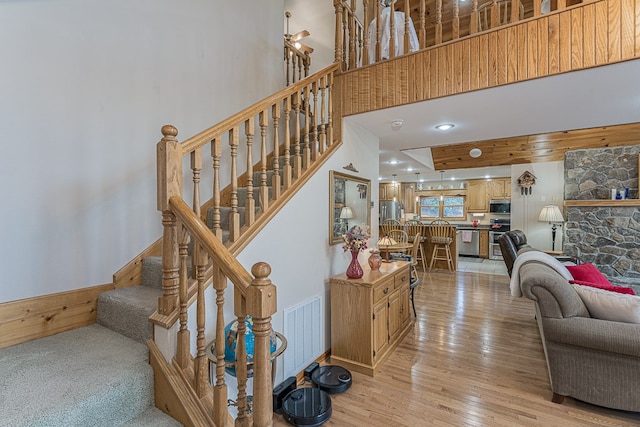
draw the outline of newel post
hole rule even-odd
[[[272,331],[271,322],[271,316],[276,313],[277,307],[276,288],[268,277],[272,270],[268,263],[261,262],[254,264],[251,271],[254,277],[252,284],[247,291],[247,313],[253,317],[254,349],[253,418],[254,427],[265,427],[272,426],[273,419],[272,392],[273,388],[271,370],[270,336]]]
[[[340,62],[341,64],[340,70],[345,71],[345,64],[343,58],[343,15],[344,11],[343,9],[342,0],[334,0],[334,5],[336,18],[335,33],[335,57],[334,62]]]
[[[182,159],[181,152],[177,138],[178,129],[171,125],[164,125],[161,130],[163,137],[157,145],[157,208],[162,213],[163,235],[163,245],[162,264],[163,268],[162,279],[163,296],[158,299],[158,310],[160,314],[167,315],[177,308],[178,304],[179,276],[179,265],[178,232],[176,217],[169,209],[169,199],[173,196],[180,196],[182,185]]]

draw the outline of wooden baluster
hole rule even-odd
[[[405,0],[405,8],[404,15],[405,13],[404,29],[403,52],[404,55],[408,54],[410,51],[410,5],[408,0]]]
[[[221,138],[217,137],[212,139],[211,144],[211,154],[213,166],[213,187],[212,191],[213,195],[212,208],[213,212],[211,229],[213,233],[218,239],[222,241],[221,219],[220,206],[220,200],[221,196],[219,170],[220,172],[220,162],[222,154],[222,143]]]
[[[245,337],[246,331],[246,315],[242,314],[237,315],[238,328],[237,326],[237,331],[236,350],[236,363],[235,367],[238,386],[238,393],[236,402],[238,411],[237,421],[236,425],[245,426],[250,426],[249,420],[247,416],[250,412],[248,406],[246,389],[247,379],[247,370],[246,340],[239,337]],[[255,346],[254,348],[254,367],[255,365]],[[254,397],[256,393],[254,386]]]
[[[253,138],[255,131],[254,118],[253,116],[245,121],[245,132],[247,149],[246,176],[247,176],[246,183],[246,191],[247,193],[245,205],[245,225],[252,225],[255,220],[255,201],[253,193],[254,189],[253,182],[253,169],[252,150]]]
[[[265,110],[259,113],[259,123],[261,130],[261,178],[259,198],[259,202],[261,207],[261,211],[264,212],[268,209],[269,203],[269,189],[267,185],[267,138],[266,140],[268,123],[268,110]]]
[[[313,138],[311,138],[310,147],[310,157],[314,162],[317,160],[318,144],[318,139],[319,135],[318,130],[317,111],[318,113],[317,104],[317,93],[318,89],[317,87],[318,81],[313,81],[311,88],[311,95],[313,99],[313,111],[310,111],[311,117],[311,126],[313,129]]]
[[[293,94],[294,100],[293,98],[295,127],[294,136],[294,152],[293,175],[295,179],[300,177],[302,172],[300,140],[301,139],[300,130],[300,92],[298,91]]]
[[[348,52],[349,46],[348,42],[349,36],[349,14],[345,12],[343,15],[343,33],[342,37],[345,42],[343,44],[342,61],[348,69],[349,62],[348,61]]]
[[[303,60],[304,72],[304,77],[307,77],[309,74],[310,65],[311,59],[308,53],[305,52],[304,61]]]
[[[158,173],[158,186],[157,199],[158,209],[162,214],[163,235],[162,280],[163,295],[158,300],[158,310],[160,314],[167,315],[178,307],[179,267],[177,221],[169,206],[169,197],[182,195],[182,156],[177,137],[178,131],[174,126],[164,125],[161,130],[163,137],[157,145]]]
[[[356,68],[356,27],[355,6],[355,1],[353,0],[351,2],[351,10],[349,14],[349,69],[353,69]]]
[[[193,175],[193,205],[192,207],[196,216],[201,217],[200,194],[200,174],[202,167],[202,153],[201,148],[196,148],[191,154],[191,167]],[[195,266],[196,261],[195,257],[192,257],[192,276],[195,278],[196,271]]]
[[[557,10],[562,10],[566,9],[566,0],[557,0],[556,9]]]
[[[342,0],[334,0],[334,7],[336,16],[335,33],[334,40],[335,38],[335,43],[334,62],[342,63],[340,68],[343,72],[345,69],[345,65],[342,61],[342,49],[343,41],[342,36],[343,32],[342,27],[342,19],[343,11]]]
[[[498,0],[492,0],[492,5],[490,9],[491,23],[491,29],[493,29],[499,26],[499,13]]]
[[[272,107],[273,134],[273,169],[272,182],[271,184],[272,188],[273,200],[277,200],[280,196],[281,180],[279,159],[280,155],[279,150],[279,135],[280,103],[276,102]]]
[[[287,44],[284,47],[284,57],[286,68],[286,84],[288,87],[291,83],[290,73],[291,61],[291,53],[290,49]]]
[[[421,50],[427,47],[426,26],[426,0],[420,0],[419,17],[419,44]]]
[[[179,248],[180,268],[179,275],[180,279],[179,284],[179,302],[180,306],[179,319],[179,329],[177,339],[177,348],[176,361],[182,369],[188,368],[191,361],[190,350],[190,333],[188,329],[188,281],[187,268],[188,246],[190,237],[186,228],[181,227],[181,235],[179,241]]]
[[[511,2],[512,14],[511,12],[512,22],[517,22],[519,19],[519,0],[512,0]],[[542,14],[541,8],[542,4],[542,0],[533,0],[533,16],[536,17]]]
[[[240,219],[238,207],[238,199],[237,194],[238,190],[237,167],[237,151],[239,143],[239,130],[237,126],[229,130],[229,141],[231,160],[231,168],[230,175],[231,187],[231,211],[229,214],[229,238],[230,242],[235,242],[240,236]]]
[[[309,135],[310,127],[310,90],[308,84],[304,88],[304,107],[304,135],[303,154],[303,158],[302,167],[305,169],[309,167],[311,158],[310,153],[310,139]]]
[[[382,31],[381,12],[380,3],[378,0],[376,3],[376,52],[375,56],[376,62],[381,61],[382,55],[382,40],[381,42],[382,35]]]
[[[364,39],[362,53],[362,65],[369,65],[369,37],[368,33],[369,29],[368,8],[368,0],[362,0],[363,4],[363,15],[364,19],[363,38]]]
[[[205,324],[206,320],[205,292],[206,286],[205,275],[205,271],[208,261],[207,253],[201,247],[198,242],[194,242],[194,254],[197,285],[196,325],[197,330],[196,341],[196,357],[194,362],[195,390],[198,396],[202,398],[210,391],[209,362],[206,352]]]
[[[511,14],[510,21],[504,21],[514,23],[519,21],[520,19],[520,15],[519,10],[520,0],[511,0]],[[541,13],[540,8],[541,10],[541,2],[539,1],[534,1],[534,16],[539,16]],[[536,11],[536,6],[538,9],[538,15],[535,15]]]
[[[252,267],[252,273],[255,278],[247,292],[247,313],[253,317],[254,347],[254,366],[253,387],[254,399],[253,404],[254,426],[270,426],[272,422],[272,387],[271,366],[270,357],[271,316],[275,313],[277,308],[276,303],[277,299],[276,288],[268,277],[271,272],[271,268],[267,263],[259,262]]]
[[[435,44],[439,46],[442,42],[442,0],[436,0],[436,14],[435,37]]]
[[[303,78],[303,64],[301,59],[298,55],[297,57],[298,76],[297,81],[304,79]]]
[[[216,360],[215,367],[215,384],[213,388],[213,404],[214,414],[213,418],[215,425],[220,426],[226,425],[228,414],[227,399],[228,401],[228,391],[225,379],[225,337],[224,330],[225,326],[224,317],[224,304],[225,302],[224,293],[227,286],[227,279],[219,268],[214,266],[212,274],[212,280],[213,286],[216,292],[216,321],[215,344],[215,356]]]
[[[459,29],[459,1],[457,0],[453,0],[453,10],[452,31],[452,38],[454,39],[458,39],[460,34]]]
[[[291,184],[292,176],[292,169],[290,161],[290,124],[291,102],[291,97],[287,96],[284,100],[284,156],[284,161],[282,173],[283,175],[283,185],[285,190],[290,188]]]
[[[473,0],[472,13],[471,11],[470,22],[470,34],[474,34],[478,32],[478,0]]]
[[[390,28],[390,36],[388,49],[389,51],[389,58],[391,59],[395,57],[395,47],[397,42],[395,32],[396,25],[395,20],[395,0],[392,0],[390,6]]]
[[[327,124],[328,128],[327,133],[327,139],[329,146],[333,145],[334,141],[333,136],[333,106],[332,102],[333,80],[333,73],[331,73],[327,76],[328,78],[327,95],[327,111],[328,117]]]
[[[319,126],[320,130],[319,147],[320,152],[322,155],[325,151],[327,146],[326,137],[326,104],[325,93],[327,85],[327,77],[326,75],[321,78],[321,83],[320,92],[321,96],[320,109],[320,122]]]

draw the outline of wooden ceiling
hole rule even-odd
[[[564,160],[564,153],[569,150],[623,146],[640,144],[640,122],[620,125],[549,133],[471,142],[466,143],[431,147],[435,170],[461,169],[494,166],[505,166],[515,164],[546,162]],[[482,155],[477,158],[470,157],[469,152],[473,148],[478,148],[482,150]]]

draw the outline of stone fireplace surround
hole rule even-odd
[[[593,263],[612,283],[627,286],[632,285],[640,296],[640,200],[635,201],[605,201],[611,199],[611,188],[619,189],[630,188],[630,199],[638,199],[638,169],[640,145],[569,151],[565,154],[564,168],[565,178],[564,201],[594,201],[595,206],[574,206],[582,202],[569,202],[565,208],[566,222],[563,227],[564,239],[563,251],[568,255],[578,257],[580,261]]]

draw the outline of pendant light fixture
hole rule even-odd
[[[440,187],[441,191],[440,198],[440,202],[443,202],[444,198],[443,191],[444,190],[443,177],[445,171],[440,171],[441,177],[440,182],[441,180]]]

